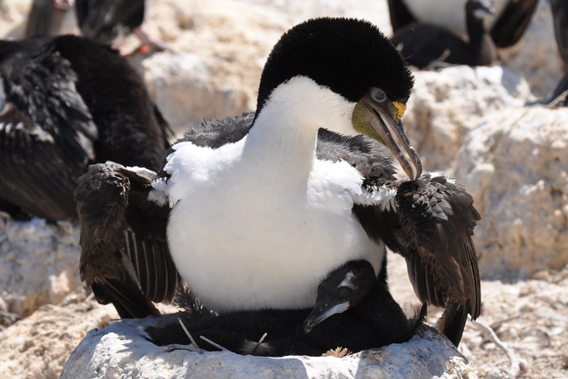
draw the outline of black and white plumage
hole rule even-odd
[[[491,0],[468,0],[465,6],[467,29],[469,39],[467,42],[447,29],[433,24],[423,23],[411,23],[396,31],[390,40],[401,52],[407,63],[422,69],[427,67],[434,62],[444,62],[452,64],[462,64],[474,66],[479,65],[489,65],[497,60],[497,50],[491,37],[484,26],[484,17],[495,12]]]
[[[76,0],[75,5],[78,25],[83,36],[100,42],[109,43],[117,36],[119,27],[123,27],[131,31],[142,25],[144,19],[145,7],[145,0]]]
[[[319,285],[317,299],[313,309],[241,311],[218,314],[213,314],[189,298],[186,312],[156,319],[153,325],[144,329],[149,340],[160,346],[189,344],[190,340],[183,331],[178,317],[201,348],[212,351],[219,349],[199,337],[203,336],[229,350],[240,354],[281,356],[294,354],[318,356],[340,347],[355,353],[362,350],[381,347],[394,343],[403,343],[422,331],[426,307],[424,306],[408,319],[385,287],[385,278],[377,279],[373,266],[367,261],[350,261],[330,273]],[[265,332],[267,336],[258,344]],[[387,275],[384,269],[380,275]]]
[[[433,1],[411,0],[388,0],[389,12],[394,33],[412,23],[423,23],[435,25],[446,29],[467,41],[468,37],[466,27],[465,5],[468,0],[439,0]],[[498,48],[505,48],[514,45],[522,36],[528,26],[537,4],[538,0],[494,0],[495,14],[488,20],[486,27],[490,30],[493,41]]]
[[[117,36],[120,30],[134,34],[145,44],[151,45],[161,50],[168,49],[168,44],[157,38],[151,36],[144,32],[141,27],[144,20],[146,9],[146,0],[76,0],[75,6],[78,25],[83,36],[102,43],[110,44]]]
[[[167,140],[168,126],[147,94],[141,79],[123,58],[109,48],[83,38],[73,36],[47,37],[43,36],[17,41],[0,41],[0,75],[6,104],[0,116],[0,198],[28,214],[45,218],[53,221],[77,219],[76,205],[73,199],[73,192],[77,185],[79,176],[86,172],[90,163],[111,160],[128,165],[147,167],[156,170],[161,166],[168,144]]]
[[[242,310],[310,308],[315,304],[318,285],[328,273],[350,260],[367,260],[380,276],[386,252],[385,241],[411,261],[413,281],[422,300],[448,305],[442,331],[458,319],[461,326],[466,314],[479,315],[479,280],[471,236],[478,215],[463,188],[445,181],[437,193],[437,183],[424,177],[428,203],[433,207],[417,214],[406,210],[413,217],[424,217],[414,228],[399,225],[404,214],[396,204],[396,191],[393,166],[380,147],[362,134],[366,134],[388,146],[413,181],[421,177],[421,162],[405,135],[400,121],[414,81],[399,53],[377,28],[363,20],[322,18],[308,21],[289,30],[275,46],[262,73],[257,113],[204,124],[204,128],[189,133],[174,145],[159,178],[154,174],[110,164],[94,166],[80,182],[76,195],[82,228],[81,274],[88,284],[104,285],[109,277],[120,279],[123,271],[136,266],[125,259],[122,231],[131,227],[140,243],[159,243],[168,249],[182,278],[205,305],[221,313]],[[142,281],[160,285],[165,278],[159,269],[142,272]],[[110,300],[124,307],[132,287]],[[450,338],[457,344],[462,330],[451,329]],[[428,224],[430,241],[424,244],[422,231]],[[455,228],[454,221],[468,222]],[[142,283],[142,295],[149,296]],[[417,193],[419,204],[425,200]]]

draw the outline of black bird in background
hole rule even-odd
[[[393,30],[393,34],[407,25],[413,23],[421,23],[432,24],[446,29],[463,38],[467,38],[465,24],[465,4],[467,0],[433,0],[429,1],[419,0],[388,0],[390,19]],[[529,24],[537,4],[539,0],[494,0],[495,14],[487,25],[496,48],[504,48],[512,46],[519,41]]]
[[[71,5],[68,0],[33,0],[28,16],[25,34],[25,37],[30,37],[38,35],[43,35],[50,34],[50,29],[57,21],[57,12],[64,12],[70,9]]]
[[[495,12],[491,0],[468,0],[465,5],[467,29],[469,39],[467,42],[447,29],[433,24],[423,23],[411,23],[397,30],[391,38],[392,43],[400,50],[407,63],[422,69],[427,67],[434,62],[444,62],[452,64],[479,65],[491,65],[497,58],[497,51],[493,41],[484,25],[484,17]]]
[[[169,127],[150,98],[140,77],[124,58],[110,48],[85,38],[73,36],[43,36],[16,41],[0,41],[0,77],[3,85],[4,107],[0,115],[0,196],[2,209],[15,214],[20,211],[52,221],[77,219],[76,205],[72,197],[80,175],[86,172],[89,164],[109,160],[156,170],[160,168],[168,147]]]
[[[555,36],[559,53],[564,63],[566,71],[566,65],[568,62],[568,2],[564,0],[549,0],[551,8],[554,25]],[[549,103],[555,103],[555,105],[559,105],[568,106],[568,94],[564,93],[568,90],[568,71],[560,81],[553,93]]]
[[[113,40],[121,30],[127,33],[133,33],[144,43],[165,51],[168,47],[166,43],[149,35],[142,29],[146,8],[145,0],[75,0],[74,4],[77,22],[83,36],[105,44],[111,44]],[[34,0],[29,14],[26,32],[26,37],[49,34],[51,23],[55,22],[54,15],[57,10],[66,10],[71,7],[69,0]]]
[[[110,44],[117,35],[119,28],[123,28],[127,33],[131,32],[135,34],[143,43],[157,47],[159,49],[164,50],[168,47],[166,43],[149,35],[143,31],[141,26],[144,19],[146,8],[145,0],[77,0],[75,5],[78,24],[81,30],[82,35],[97,41]]]

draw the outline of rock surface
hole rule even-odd
[[[545,268],[562,269],[568,262],[568,108],[552,109],[537,107],[510,108],[486,117],[478,127],[469,133],[456,159],[456,177],[474,197],[476,207],[483,217],[475,230],[475,243],[481,258],[479,262],[482,275],[486,278],[514,279],[523,278]]]
[[[61,379],[89,378],[93,379],[110,377],[117,378],[219,378],[321,378],[429,378],[437,377],[452,378],[476,378],[470,366],[464,363],[463,358],[450,342],[432,329],[428,329],[422,338],[415,337],[405,344],[394,344],[381,349],[365,351],[342,358],[324,357],[291,356],[279,358],[246,356],[237,355],[231,352],[215,352],[176,350],[169,352],[145,339],[141,333],[140,328],[153,323],[152,317],[144,320],[125,320],[96,331],[91,331],[69,358],[61,375]]]
[[[467,133],[478,126],[483,117],[493,112],[498,112],[509,107],[517,107],[534,98],[530,91],[528,83],[509,68],[503,65],[489,67],[454,66],[433,71],[415,71],[415,85],[403,121],[406,130],[413,145],[422,159],[425,168],[430,171],[437,170],[446,170],[451,167],[453,160]]]
[[[4,378],[55,379],[59,377],[63,366],[67,360],[70,353],[84,337],[88,331],[94,328],[101,328],[109,323],[109,319],[119,317],[112,306],[102,306],[92,299],[87,299],[86,291],[80,290],[69,295],[58,305],[47,305],[42,307],[27,318],[16,323],[0,333],[0,376]]]
[[[26,317],[42,305],[47,304],[58,304],[67,295],[81,285],[78,268],[80,254],[79,241],[79,227],[68,223],[62,223],[58,225],[50,225],[41,219],[35,219],[30,222],[15,221],[7,217],[0,217],[0,299],[4,302],[0,306],[2,311],[14,314],[18,317]]]

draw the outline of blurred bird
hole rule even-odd
[[[3,94],[0,102],[3,106],[0,115],[0,199],[4,210],[15,214],[19,211],[53,221],[77,219],[76,205],[73,199],[73,192],[77,185],[79,176],[86,172],[89,164],[111,160],[133,166],[140,166],[156,170],[160,168],[169,146],[167,139],[169,127],[150,98],[140,77],[116,51],[84,38],[73,36],[43,36],[17,41],[0,41],[0,80]]]
[[[469,42],[465,41],[447,29],[433,24],[423,23],[411,23],[397,30],[391,39],[392,43],[399,48],[407,63],[422,69],[427,67],[434,63],[443,62],[452,64],[479,65],[491,65],[497,58],[497,50],[491,37],[484,26],[484,17],[495,12],[491,0],[468,0],[465,5],[466,11],[466,19]]]
[[[554,25],[555,36],[559,53],[564,63],[565,69],[568,62],[568,2],[564,0],[550,0],[550,4],[551,8]],[[568,71],[560,81],[553,93],[551,98],[548,102],[549,104],[556,105],[568,106]]]
[[[74,5],[78,25],[83,36],[104,44],[111,44],[121,30],[127,33],[133,33],[145,44],[164,50],[169,47],[166,43],[145,33],[142,28],[146,8],[145,0],[76,0]],[[33,0],[28,19],[25,37],[50,34],[51,26],[56,22],[55,16],[57,11],[67,11],[73,7],[71,0]]]
[[[137,36],[143,43],[153,46],[161,50],[165,50],[169,47],[165,42],[150,36],[142,30],[142,25],[144,18],[146,5],[144,0],[77,0],[75,5],[78,24],[81,30],[82,35],[97,41],[110,44],[117,35],[119,28],[123,28],[127,33],[131,32]]]
[[[465,5],[468,0],[388,0],[391,23],[394,33],[411,23],[422,23],[435,25],[446,29],[465,40],[468,41],[466,22]],[[486,26],[490,32],[496,47],[505,48],[514,45],[522,36],[528,26],[537,4],[539,0],[494,0],[495,14],[488,19]]]
[[[71,9],[72,6],[68,0],[33,0],[28,16],[25,34],[25,37],[30,37],[38,35],[45,35],[52,34],[52,27],[59,21],[58,17],[58,13],[65,12]]]

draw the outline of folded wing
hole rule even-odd
[[[179,279],[179,275],[171,258],[166,241],[166,228],[169,211],[168,206],[159,206],[147,197],[152,188],[152,182],[158,175],[147,169],[132,169],[110,162],[91,166],[88,172],[80,178],[75,195],[81,228],[81,236],[80,241],[82,248],[80,263],[81,279],[91,286],[98,301],[102,303],[113,303],[122,318],[134,317],[139,318],[152,314],[160,314],[152,302],[168,302],[173,299]]]
[[[370,237],[383,240],[389,248],[405,257],[409,276],[416,294],[421,300],[433,305],[446,308],[437,328],[457,346],[461,338],[468,313],[475,319],[480,315],[480,282],[475,248],[471,237],[477,221],[480,217],[473,205],[473,199],[462,186],[455,184],[444,176],[432,176],[425,174],[418,181],[398,180],[368,179],[365,183],[365,189],[372,193],[381,190],[394,196],[394,206],[379,205],[375,206],[356,205],[354,209]],[[391,191],[384,191],[385,187]]]

